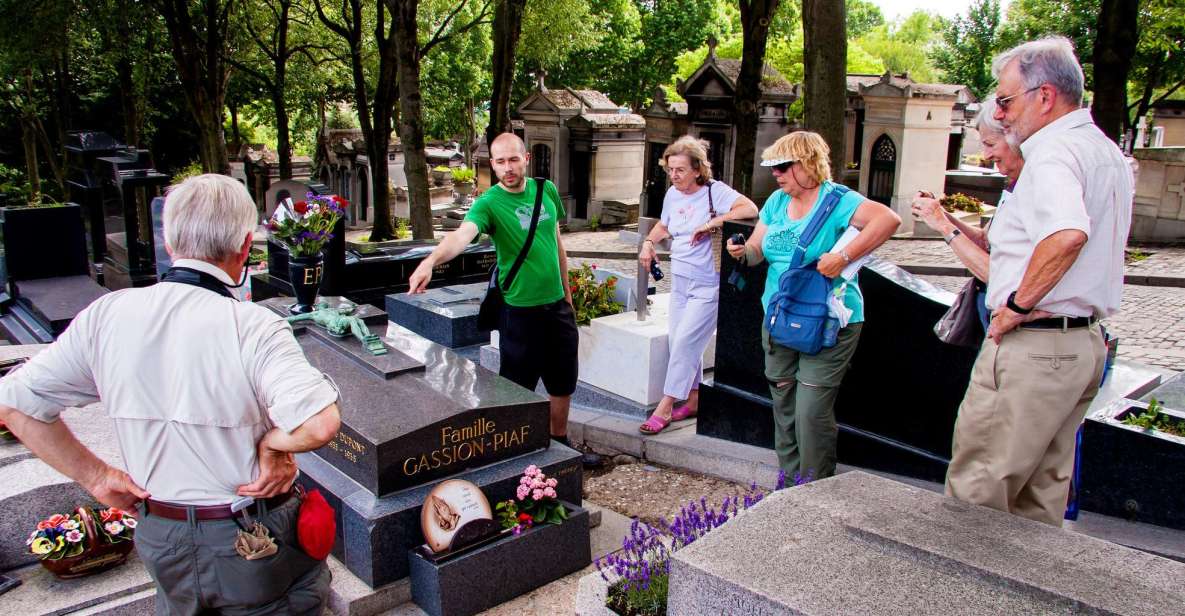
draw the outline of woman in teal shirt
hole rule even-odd
[[[847,282],[839,276],[847,264],[875,250],[891,236],[902,221],[892,210],[853,191],[846,192],[810,245],[799,247],[799,239],[814,211],[836,185],[831,180],[828,145],[817,133],[800,131],[784,136],[762,153],[762,166],[770,167],[780,189],[767,198],[753,233],[744,245],[728,244],[728,253],[750,265],[766,260],[770,263],[761,304],[766,311],[782,275],[788,268],[795,250],[805,250],[803,264],[817,260],[817,271],[834,280],[836,290],[846,284],[843,294],[844,306],[852,312],[847,325],[840,330],[837,344],[810,356],[771,341],[763,324],[762,338],[765,351],[765,375],[770,384],[775,424],[775,447],[781,468],[790,476],[796,474],[817,479],[835,474],[837,427],[833,408],[838,388],[856,348],[864,318],[863,299],[855,276]],[[837,240],[850,226],[861,230],[842,250],[830,253]]]

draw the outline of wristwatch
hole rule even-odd
[[[844,259],[845,263],[850,264],[852,260],[851,257],[847,254],[846,249],[841,249],[839,255]]]
[[[961,235],[961,231],[956,228],[951,233],[947,235],[943,238],[946,244],[950,245],[952,241],[960,235]]]
[[[1016,291],[1014,291],[1007,296],[1006,305],[1012,311],[1022,315],[1030,314],[1035,308],[1035,306],[1027,309],[1019,306],[1015,301]]]

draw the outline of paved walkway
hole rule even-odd
[[[1121,312],[1104,322],[1112,334],[1119,337],[1119,357],[1176,371],[1185,371],[1185,247],[1153,247],[1142,249],[1152,254],[1146,259],[1128,266],[1129,283],[1125,287]],[[589,255],[600,254],[605,256],[572,257],[573,265],[588,263],[631,274],[636,271],[636,260],[620,257],[634,252],[637,248],[619,240],[617,231],[571,233],[564,236],[564,244],[570,252]],[[900,264],[955,268],[962,268],[942,241],[897,239],[889,241],[877,251],[877,255]],[[956,292],[966,279],[963,275],[921,275],[940,288]],[[1170,286],[1154,286],[1130,283],[1133,275],[1170,277],[1182,280],[1181,284]],[[670,276],[656,284],[658,292],[669,292]]]

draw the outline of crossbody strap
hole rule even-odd
[[[846,186],[839,184],[834,184],[831,190],[823,201],[820,207],[814,212],[810,221],[799,239],[798,244],[791,261],[790,267],[795,268],[800,266],[808,247],[837,206],[839,201],[849,190]]]
[[[712,189],[713,181],[709,180],[707,183],[708,196],[709,206],[710,218],[716,218],[716,211],[714,207],[713,197],[712,193]]]
[[[509,289],[513,281],[522,265],[531,246],[536,233],[539,220],[541,214],[543,193],[545,188],[545,178],[534,178],[536,189],[536,193],[534,205],[534,209],[528,233],[523,245],[510,270],[508,271],[505,282],[502,286],[504,290]]]

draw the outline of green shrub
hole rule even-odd
[[[8,202],[14,204],[24,204],[30,201],[31,190],[22,172],[17,169],[0,164],[0,193],[7,195]]]
[[[980,200],[961,193],[958,193],[941,198],[940,202],[946,211],[952,213],[956,211],[979,213],[983,213],[982,202]]]
[[[172,179],[172,183],[175,184],[179,183],[185,179],[194,176],[200,175],[204,172],[200,161],[195,160],[180,169],[179,169]]]
[[[453,181],[459,183],[472,183],[476,176],[475,170],[465,166],[450,169]]]
[[[617,281],[617,277],[610,277],[604,282],[598,282],[593,272],[595,266],[591,267],[586,264],[577,269],[568,270],[570,288],[578,325],[588,325],[592,319],[604,316],[620,313],[624,307],[621,303],[614,301],[614,291]]]
[[[589,230],[594,232],[598,230],[600,225],[600,220],[598,216],[593,216],[588,219],[588,226]]]

